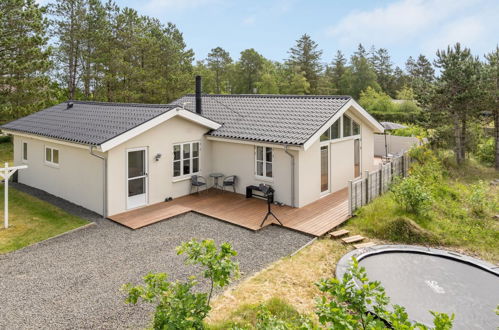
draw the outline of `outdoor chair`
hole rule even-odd
[[[225,189],[225,187],[232,187],[234,192],[236,192],[236,188],[235,187],[237,179],[237,177],[238,176],[232,175],[224,178],[222,184],[222,191],[226,190]]]
[[[203,187],[205,187],[205,191],[207,188],[206,179],[202,176],[197,175],[193,175],[192,177],[191,175],[191,193],[194,187],[195,188],[197,193],[199,193],[199,189]]]

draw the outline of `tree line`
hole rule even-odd
[[[288,57],[282,61],[271,61],[252,48],[243,50],[236,59],[221,47],[214,47],[205,58],[194,63],[194,52],[186,44],[180,30],[172,23],[163,24],[157,19],[142,15],[132,8],[121,8],[111,0],[58,0],[47,6],[40,6],[33,0],[3,0],[0,4],[0,122],[14,119],[67,99],[95,100],[118,102],[167,103],[193,90],[193,75],[203,75],[204,93],[315,94],[350,95],[357,99],[380,120],[412,121],[438,131],[440,139],[455,149],[457,163],[462,163],[476,139],[470,132],[470,128],[480,125],[494,126],[495,162],[499,167],[499,103],[498,99],[499,79],[499,47],[484,56],[483,60],[472,54],[471,50],[458,44],[438,51],[433,62],[423,55],[408,58],[403,68],[394,65],[387,49],[372,47],[368,50],[361,43],[355,52],[348,57],[339,49],[327,64],[319,45],[307,34],[302,35],[288,51]],[[402,105],[394,105],[393,99],[403,99]]]

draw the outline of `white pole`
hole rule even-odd
[[[8,183],[9,179],[8,170],[8,164],[6,161],[5,166],[4,185],[4,228],[7,229],[9,225],[8,220]]]

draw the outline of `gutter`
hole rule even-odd
[[[291,206],[294,207],[295,207],[295,156],[288,151],[288,145],[285,145],[284,148],[285,153],[290,157],[291,171]]]
[[[96,154],[95,155],[94,150],[95,146],[90,146],[90,155],[91,155],[100,159],[103,160],[103,165],[104,169],[103,176],[103,207],[102,214],[103,218],[107,218],[107,169],[108,167],[107,158]]]

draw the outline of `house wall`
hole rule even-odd
[[[104,168],[103,161],[89,154],[89,149],[76,147],[58,143],[54,139],[54,142],[48,142],[35,138],[14,135],[14,161],[15,165],[27,164],[29,168],[18,171],[18,182],[37,188],[91,210],[99,214],[103,214],[103,178]],[[45,146],[52,147],[59,150],[59,166],[49,165],[45,163]],[[22,146],[23,142],[27,142],[28,146],[28,159],[26,163],[22,159]]]
[[[291,205],[291,157],[287,155],[282,147],[273,146],[273,179],[263,179],[255,176],[255,145],[220,141],[211,141],[212,159],[212,170],[215,172],[220,172],[227,176],[230,175],[237,175],[238,179],[236,187],[236,193],[245,194],[245,188],[249,185],[258,185],[262,183],[271,185],[275,190],[275,200],[283,203],[287,205]],[[295,157],[295,202],[297,205],[299,188],[298,183],[298,176],[299,172],[298,167],[299,155],[297,150],[289,150]]]
[[[190,190],[190,175],[180,179],[173,177],[173,145],[177,143],[200,141],[200,175],[207,176],[211,171],[211,146],[205,135],[208,129],[200,125],[179,117],[175,117],[143,133],[108,151],[108,216],[127,211],[127,166],[126,162],[128,149],[146,147],[147,151],[148,195],[148,205],[163,201],[168,197],[176,198],[188,194]],[[158,153],[162,155],[159,161],[155,161],[154,157]]]
[[[422,145],[426,141],[422,141],[415,137],[396,136],[387,134],[386,137],[387,149],[389,154],[400,154],[410,149],[414,146]],[[386,151],[385,148],[385,135],[381,134],[374,134],[374,154],[377,156],[385,156]]]
[[[320,186],[320,148],[321,144],[318,139],[305,151],[300,151],[299,172],[299,181],[300,185],[298,206],[302,207],[317,200],[321,197]],[[329,141],[330,153],[330,175],[329,177],[330,191],[335,192],[348,186],[348,181],[354,179],[354,141],[358,136]],[[361,176],[365,170],[374,171],[374,134],[372,129],[353,112],[351,110],[344,112],[361,125]]]

